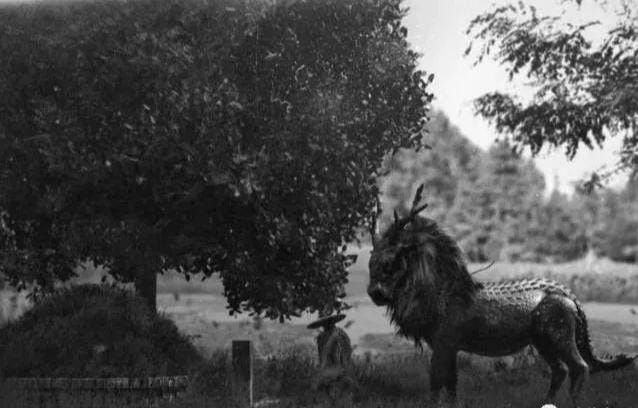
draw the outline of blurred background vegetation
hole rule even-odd
[[[390,173],[382,180],[381,189],[385,223],[390,222],[393,209],[397,206],[407,211],[419,183],[425,183],[424,197],[429,204],[426,215],[440,223],[456,238],[471,262],[497,261],[554,263],[570,261],[585,257],[605,257],[618,262],[636,263],[638,252],[638,179],[632,176],[622,189],[599,188],[591,192],[577,187],[570,196],[558,190],[560,174],[556,174],[553,191],[547,194],[546,181],[531,159],[524,157],[505,141],[496,142],[486,152],[474,145],[455,126],[443,111],[435,111],[429,123],[425,142],[433,148],[419,152],[402,150],[392,157],[389,165]]]

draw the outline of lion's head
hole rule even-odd
[[[397,293],[400,284],[405,283],[403,278],[408,276],[409,270],[410,253],[415,249],[417,244],[412,229],[412,222],[428,205],[418,206],[423,188],[422,184],[418,190],[410,213],[405,217],[400,219],[395,210],[394,215],[394,223],[381,235],[377,237],[374,228],[371,232],[373,248],[369,262],[370,281],[367,292],[376,305],[383,306],[391,304]]]
[[[369,263],[370,283],[368,289],[368,294],[376,305],[385,306],[394,302],[409,289],[414,289],[421,286],[435,284],[437,279],[437,270],[433,267],[436,260],[437,249],[433,240],[434,236],[429,233],[432,228],[436,228],[436,224],[433,220],[421,217],[406,221],[397,218],[392,226],[373,241],[373,248]]]
[[[380,236],[373,235],[373,248],[369,263],[370,280],[367,293],[376,305],[383,306],[412,308],[406,302],[415,302],[429,303],[432,299],[424,299],[425,293],[435,294],[437,288],[444,287],[465,297],[480,285],[473,280],[467,271],[461,251],[452,238],[443,232],[434,220],[418,215],[427,205],[419,205],[423,186],[419,186],[410,213],[401,219],[395,212],[394,223]]]

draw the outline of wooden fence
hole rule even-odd
[[[0,407],[23,408],[96,408],[100,407],[111,408],[142,408],[171,406],[171,401],[188,388],[190,381],[189,376],[166,376],[164,377],[130,378],[6,378],[0,384]],[[234,406],[240,408],[254,407],[253,394],[253,348],[250,341],[232,341],[232,376],[231,381]]]
[[[4,380],[0,389],[0,406],[16,408],[58,408],[67,407],[71,408],[80,407],[92,408],[105,407],[149,407],[156,406],[162,401],[168,402],[181,392],[185,391],[189,383],[189,378],[185,376],[173,376],[169,377],[123,378],[9,378]]]

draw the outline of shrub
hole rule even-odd
[[[288,398],[295,397],[295,401],[302,406],[307,402],[312,401],[315,396],[312,386],[318,372],[312,350],[305,344],[292,346],[287,350],[278,352],[264,359],[255,357],[253,374],[255,399],[272,398]],[[227,350],[217,350],[193,375],[188,395],[196,400],[206,401],[207,406],[216,406],[215,403],[225,406],[230,403],[232,385],[230,380],[232,369],[230,365],[231,357]]]
[[[230,368],[229,364],[230,358],[229,353],[223,350],[218,350],[206,361],[194,375],[190,391],[194,394],[202,397],[223,399],[231,397],[230,391],[231,387],[230,380]]]
[[[195,348],[169,319],[151,313],[143,302],[128,290],[109,285],[79,285],[62,289],[41,299],[19,319],[0,329],[0,376],[90,377],[175,375],[184,374],[202,360]]]
[[[257,393],[260,394],[274,396],[287,396],[302,395],[308,393],[309,389],[312,385],[318,373],[318,369],[314,356],[316,352],[314,348],[310,347],[306,344],[298,344],[290,347],[288,350],[277,353],[269,357],[258,366],[256,371],[258,375],[256,385]]]
[[[368,359],[356,362],[354,368],[354,376],[359,386],[360,397],[367,398],[371,396],[382,397],[413,397],[425,392],[424,386],[429,380],[429,357],[427,352],[423,355],[413,354],[387,355],[375,360]]]

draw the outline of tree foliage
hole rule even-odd
[[[448,220],[449,228],[457,235],[461,245],[466,251],[471,259],[479,261],[501,259],[510,261],[525,260],[535,260],[539,256],[530,249],[532,229],[537,219],[537,209],[543,204],[544,180],[542,175],[532,162],[524,159],[505,141],[493,145],[488,151],[486,157],[482,161],[478,176],[475,181],[462,184],[458,199],[450,210]]]
[[[433,149],[416,152],[401,149],[389,163],[389,173],[381,183],[384,225],[392,222],[392,209],[407,211],[413,197],[411,193],[419,184],[424,184],[424,200],[429,204],[425,215],[436,220],[456,239],[471,262],[498,261],[562,262],[581,258],[589,249],[603,256],[609,256],[605,246],[616,247],[610,241],[614,230],[607,231],[602,223],[614,215],[603,216],[605,202],[598,193],[587,194],[578,190],[570,197],[555,190],[546,198],[544,177],[532,161],[523,157],[506,141],[497,142],[485,151],[472,144],[441,111],[435,111],[427,127],[428,131],[424,141]],[[605,189],[604,194],[616,194]]]
[[[542,175],[532,162],[523,158],[506,142],[497,143],[486,152],[471,143],[458,129],[442,111],[435,111],[427,127],[428,132],[423,141],[433,149],[416,152],[402,149],[388,162],[389,174],[382,181],[381,186],[385,225],[392,221],[392,209],[407,211],[411,203],[414,189],[420,184],[424,185],[424,198],[428,203],[427,216],[436,219],[456,238],[470,260],[483,261],[488,259],[527,260],[545,259],[533,249],[533,230],[540,222],[538,209],[543,206],[544,182]]]
[[[416,69],[416,54],[408,48],[400,0],[332,0],[320,2],[193,1],[73,2],[62,6],[42,4],[3,8],[0,14],[0,51],[4,56],[0,62],[0,226],[2,245],[0,271],[15,285],[35,284],[47,288],[56,280],[69,278],[78,262],[89,260],[106,267],[118,280],[133,281],[153,306],[156,273],[174,268],[186,276],[220,274],[231,313],[246,310],[282,319],[307,308],[311,310],[335,304],[335,294],[345,282],[349,259],[341,245],[352,240],[374,205],[377,190],[374,177],[386,153],[402,147],[419,148],[430,96],[423,73]]]
[[[486,93],[475,101],[476,112],[493,122],[497,130],[512,140],[518,148],[529,147],[533,153],[538,153],[543,146],[564,147],[568,157],[573,157],[582,144],[590,148],[598,146],[609,136],[622,137],[622,148],[619,159],[619,168],[638,169],[637,137],[635,131],[638,119],[638,11],[632,2],[603,2],[588,5],[604,7],[615,17],[613,25],[604,26],[598,21],[571,23],[566,16],[579,14],[580,1],[560,3],[563,13],[555,16],[542,15],[533,7],[521,2],[494,8],[474,18],[467,30],[472,40],[465,54],[474,54],[478,64],[486,57],[492,57],[506,69],[510,79],[524,77],[536,86],[532,100],[524,101],[512,94],[497,92]],[[607,32],[599,42],[594,32],[602,27]],[[599,183],[600,174],[590,180],[591,185]]]
[[[599,213],[598,222],[595,228],[593,237],[594,249],[599,254],[620,262],[638,262],[638,194],[638,181],[632,177],[621,191],[606,190],[600,195],[599,204]]]
[[[384,213],[380,225],[386,225],[392,221],[392,211],[396,208],[400,211],[409,211],[416,189],[420,184],[424,184],[424,198],[428,203],[428,215],[443,223],[455,201],[459,185],[468,181],[473,185],[479,173],[478,167],[485,154],[481,149],[471,143],[450,120],[444,112],[438,110],[433,112],[427,126],[427,133],[424,137],[424,142],[430,149],[418,151],[402,149],[390,158],[387,164],[388,174],[382,178],[380,185]]]
[[[536,228],[531,237],[531,252],[540,255],[544,260],[552,262],[577,259],[585,255],[589,247],[593,245],[588,243],[587,231],[591,224],[586,223],[582,213],[587,207],[576,208],[578,197],[570,197],[554,189],[544,204],[540,206]]]

